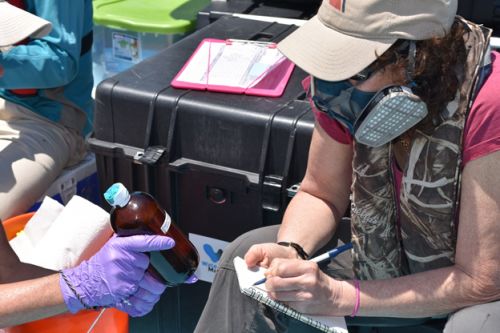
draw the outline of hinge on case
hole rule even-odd
[[[134,156],[134,160],[145,164],[152,165],[156,163],[162,156],[166,150],[164,147],[160,146],[150,146],[152,147],[148,147],[142,152],[137,152]]]

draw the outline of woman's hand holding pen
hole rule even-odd
[[[339,301],[344,295],[344,286],[347,288],[345,294],[357,293],[354,285],[343,281],[338,281],[325,274],[320,270],[319,265],[328,262],[341,253],[349,250],[353,247],[351,243],[346,243],[341,245],[311,259],[307,260],[297,260],[293,255],[287,258],[280,258],[276,257],[271,261],[265,274],[265,279],[256,281],[254,285],[258,285],[264,283],[270,297],[282,302],[286,303],[297,310],[303,313],[331,315],[345,315],[349,310],[351,306],[349,301],[343,303]],[[251,258],[265,249],[278,250],[268,245],[267,247],[261,246],[256,246],[246,255]],[[293,249],[296,258],[298,252]]]
[[[275,243],[263,243],[261,244],[257,244],[252,246],[245,255],[244,259],[248,267],[252,267],[259,266],[263,267],[268,268],[273,260],[279,258],[298,259],[297,252],[291,247],[286,247],[279,245]]]
[[[342,282],[335,280],[324,273],[320,270],[318,264],[314,262],[295,259],[274,259],[266,273],[267,280],[265,286],[270,297],[274,299],[285,303],[300,312],[308,314],[337,315],[339,309],[335,308],[339,298],[342,296]]]
[[[331,312],[338,296],[342,291],[338,282],[332,279],[321,271],[316,262],[299,259],[296,250],[291,247],[282,246],[275,243],[265,243],[254,245],[249,249],[244,258],[248,267],[260,266],[268,268],[266,275],[267,280],[265,285],[270,297],[286,303],[302,313],[327,314],[332,314]]]

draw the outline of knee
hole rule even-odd
[[[278,226],[270,226],[256,229],[249,231],[243,234],[238,237],[233,241],[225,248],[221,257],[221,263],[232,263],[233,259],[238,256],[243,258],[247,252],[252,245],[261,243],[270,242],[275,242],[278,229]]]
[[[446,333],[479,332],[484,333],[497,333],[500,326],[500,301],[478,305],[466,308],[458,311],[450,316],[443,332]]]

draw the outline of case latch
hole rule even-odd
[[[266,175],[263,180],[262,199],[262,205],[263,209],[276,212],[280,210],[282,201],[283,177],[276,175]]]

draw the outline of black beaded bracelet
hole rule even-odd
[[[61,276],[66,284],[70,289],[78,300],[83,306],[86,309],[93,310],[97,310],[101,308],[98,306],[93,306],[95,307],[90,306],[84,302],[82,298],[71,283],[70,282],[66,275],[62,272],[64,271],[60,271]]]
[[[297,244],[292,242],[287,242],[281,241],[283,242],[277,242],[277,244],[283,246],[287,247],[291,247],[295,249],[300,258],[304,259],[302,260],[306,260],[310,257],[309,256],[300,245]]]

